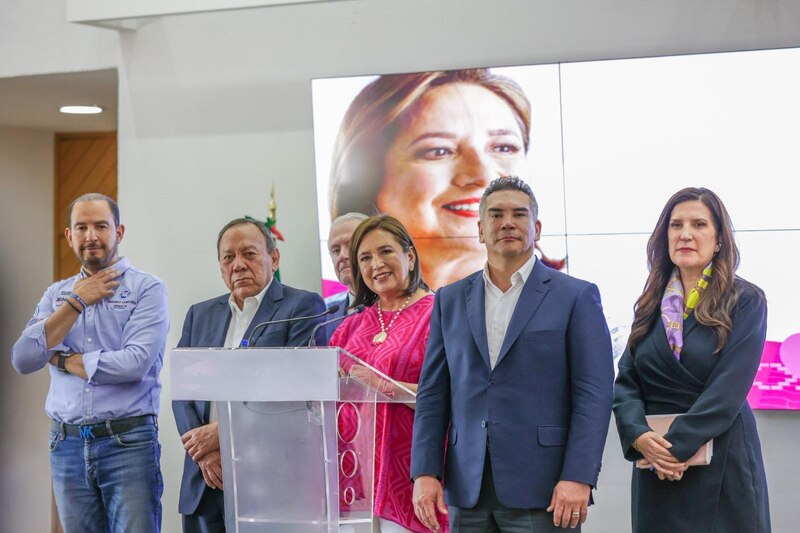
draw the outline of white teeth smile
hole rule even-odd
[[[374,280],[379,281],[387,278],[390,274],[391,273],[382,273],[373,277]]]
[[[479,204],[475,203],[469,204],[449,204],[443,207],[447,209],[455,211],[466,211],[479,212]]]

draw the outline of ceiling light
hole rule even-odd
[[[102,112],[104,110],[99,106],[95,105],[69,105],[60,107],[59,112],[67,114],[97,114]]]

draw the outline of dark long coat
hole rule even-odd
[[[678,459],[687,461],[706,440],[715,439],[711,465],[690,467],[680,481],[659,480],[654,472],[632,468],[632,529],[634,533],[681,533],[690,532],[719,533],[766,533],[770,531],[767,485],[755,419],[746,399],[759,365],[766,334],[766,302],[760,288],[737,278],[735,286],[739,296],[733,315],[732,330],[722,351],[715,354],[717,339],[713,330],[697,323],[693,314],[684,323],[684,344],[679,362],[670,349],[660,317],[654,321],[654,327],[636,346],[634,359],[627,350],[620,361],[616,383],[614,412],[624,454],[631,462],[643,457],[631,447],[634,439],[649,430],[644,415],[686,413],[674,422],[665,437],[673,446],[670,451]]]

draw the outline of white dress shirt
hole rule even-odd
[[[486,328],[490,361],[492,369],[495,367],[500,353],[509,323],[522,291],[523,287],[533,268],[537,257],[534,255],[518,270],[511,277],[511,287],[503,293],[490,279],[488,263],[484,266],[483,276],[485,287],[485,310]]]
[[[229,304],[232,314],[226,336],[224,348],[239,348],[247,330],[263,300],[265,294],[272,283],[272,278],[264,289],[256,295],[245,299],[243,303],[243,309],[239,309],[235,301],[233,293],[229,296]]]
[[[243,309],[239,309],[235,301],[233,293],[229,296],[229,305],[232,313],[225,340],[224,348],[239,348],[247,330],[263,300],[264,296],[273,281],[271,280],[262,291],[256,295],[245,299],[243,303]],[[211,406],[209,416],[211,422],[215,422],[218,418],[216,402],[211,402]]]

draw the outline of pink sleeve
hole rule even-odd
[[[334,332],[329,342],[329,346],[345,347],[358,321],[357,318],[361,318],[357,315],[351,315],[344,319]]]

